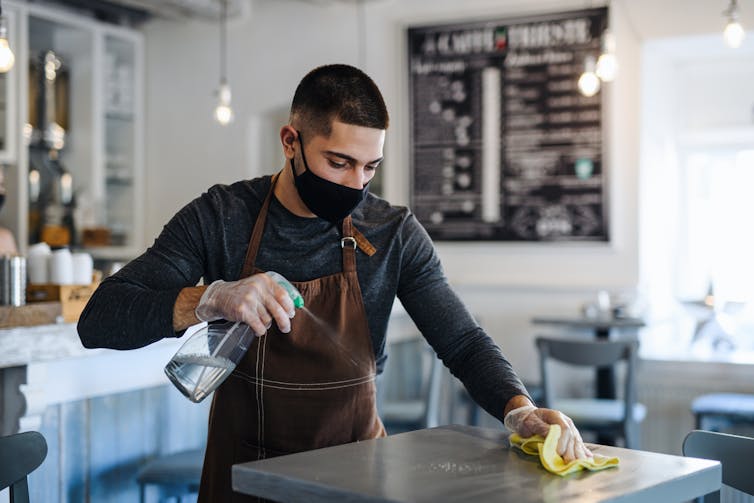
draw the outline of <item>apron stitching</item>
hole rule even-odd
[[[256,400],[257,404],[257,438],[261,438],[261,423],[260,419],[261,415],[261,395],[260,397],[261,386],[257,386],[255,389]],[[257,349],[256,368],[255,370],[258,376],[259,375],[260,365],[260,360],[259,355],[261,348],[262,344],[257,344]],[[257,460],[261,459],[261,450],[257,450]]]
[[[245,376],[239,376],[237,377],[253,384],[259,384],[260,386],[275,389],[289,390],[306,391],[323,391],[358,386],[364,384],[369,383],[374,381],[374,376],[366,377],[360,381],[347,384],[329,386],[311,387],[286,386],[266,384],[261,384],[260,380]]]
[[[327,381],[311,383],[290,381],[280,381],[268,379],[262,379],[266,383],[270,383],[282,385],[315,386],[321,386],[333,384],[341,384],[354,382],[363,380],[364,379],[373,379],[377,375],[373,373],[372,374],[368,374],[354,378],[334,381]],[[241,377],[256,380],[256,378],[236,369],[234,373]]]
[[[373,380],[369,379],[371,380],[366,380],[360,383],[350,384],[338,386],[334,386],[321,388],[310,388],[304,389],[292,387],[277,386],[269,385],[264,385],[271,389],[287,390],[292,391],[326,391],[345,388],[359,386],[373,382]]]
[[[262,378],[260,382],[261,388],[260,394],[262,397],[262,408],[261,406],[262,416],[261,424],[262,430],[262,443],[263,455],[266,459],[266,442],[264,442],[265,438],[265,423],[264,418],[265,414],[264,401],[264,368],[266,363],[267,337],[265,337],[263,343],[264,344],[262,356],[262,372],[261,376]]]

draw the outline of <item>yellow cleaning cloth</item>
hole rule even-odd
[[[563,476],[585,469],[595,471],[617,466],[620,460],[616,457],[608,457],[595,454],[592,459],[576,459],[566,463],[556,450],[561,433],[560,425],[552,424],[546,438],[536,435],[524,439],[515,433],[510,436],[510,445],[518,448],[529,455],[538,455],[544,468],[551,473]]]

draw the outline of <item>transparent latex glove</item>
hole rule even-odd
[[[259,336],[264,335],[274,319],[281,332],[288,333],[291,327],[290,320],[295,314],[294,304],[286,290],[266,274],[260,273],[237,281],[229,282],[218,280],[212,283],[204,292],[195,310],[196,317],[202,321],[213,321],[219,319],[225,319],[229,321],[239,321],[247,324]]]
[[[504,424],[507,429],[525,438],[537,434],[543,437],[547,436],[551,424],[557,424],[561,426],[562,433],[557,446],[557,452],[566,463],[574,459],[583,459],[592,458],[593,454],[585,445],[579,433],[572,420],[564,414],[555,410],[543,408],[538,408],[532,405],[527,405],[512,410],[504,417]]]

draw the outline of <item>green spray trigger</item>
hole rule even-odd
[[[286,290],[294,304],[295,308],[304,308],[304,300],[302,296],[296,287],[291,284],[287,279],[280,274],[276,272],[272,271],[267,271],[266,274],[269,275],[272,279]]]

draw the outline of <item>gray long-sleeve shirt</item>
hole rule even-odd
[[[207,284],[218,279],[230,281],[239,279],[252,229],[271,183],[270,176],[230,184],[216,185],[180,210],[170,221],[150,249],[100,284],[78,322],[78,331],[84,346],[129,349],[141,347],[166,337],[180,337],[172,328],[173,308],[180,289],[196,285],[202,276]],[[478,325],[449,285],[431,240],[423,228],[407,208],[392,205],[370,193],[352,214],[354,224],[377,249],[371,257],[357,250],[356,260],[358,275],[379,372],[384,364],[387,323],[396,294],[421,332],[451,372],[462,381],[474,399],[488,412],[501,420],[506,403],[513,396],[528,393],[497,346]],[[320,218],[306,218],[293,215],[273,196],[256,264],[261,270],[274,270],[293,281],[306,281],[342,271],[341,228]]]

